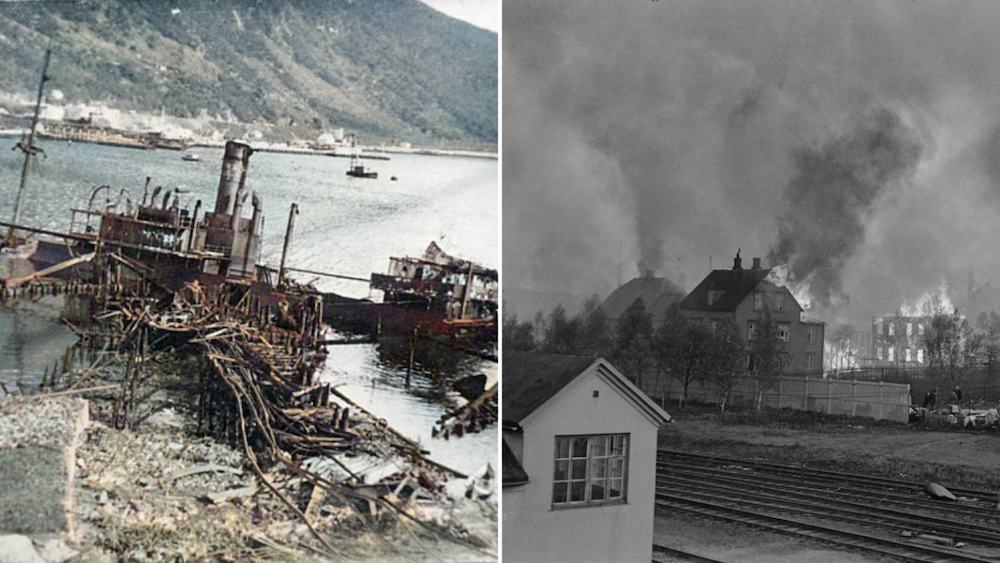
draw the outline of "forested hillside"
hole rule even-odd
[[[0,92],[33,93],[47,44],[53,49],[50,87],[63,91],[70,102],[107,101],[122,109],[161,111],[177,116],[231,115],[244,122],[263,121],[273,124],[310,124],[316,128],[343,127],[373,136],[423,142],[450,140],[496,143],[498,96],[497,34],[444,16],[416,0],[99,0],[0,2]]]

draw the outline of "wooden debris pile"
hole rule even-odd
[[[498,406],[497,385],[494,384],[477,398],[443,415],[437,422],[432,432],[434,436],[441,436],[447,439],[452,436],[460,437],[468,433],[474,433],[489,427],[498,420]]]
[[[193,283],[164,298],[143,297],[119,288],[98,298],[102,304],[89,327],[76,328],[87,351],[75,351],[86,367],[71,376],[53,369],[46,386],[63,391],[99,389],[105,398],[106,418],[114,428],[133,428],[160,409],[150,400],[163,390],[159,382],[169,355],[172,365],[184,365],[182,377],[193,396],[196,432],[223,440],[241,449],[260,486],[222,495],[255,496],[267,491],[304,523],[327,555],[335,553],[322,529],[335,521],[336,506],[354,507],[369,525],[382,520],[406,520],[431,533],[456,539],[463,537],[460,522],[444,526],[421,521],[414,503],[444,501],[443,484],[450,476],[466,477],[425,459],[419,447],[314,377],[327,356],[320,340],[321,300],[313,293],[275,294],[251,282],[229,280],[210,286]],[[113,387],[91,385],[107,382],[109,371],[116,373]]]

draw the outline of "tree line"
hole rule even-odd
[[[595,295],[586,301],[578,314],[570,316],[561,304],[554,307],[547,316],[539,312],[532,321],[520,320],[505,307],[502,327],[503,351],[530,351],[606,358],[641,389],[644,377],[662,378],[669,377],[678,381],[683,389],[678,403],[686,404],[690,385],[697,382],[714,383],[719,391],[717,399],[718,408],[725,411],[732,390],[744,377],[753,383],[756,408],[760,410],[763,393],[775,385],[784,368],[786,357],[779,337],[777,324],[766,309],[749,342],[745,342],[732,319],[719,319],[710,325],[690,320],[675,306],[666,311],[662,321],[655,327],[652,315],[641,298],[632,303],[618,319],[611,319],[600,307],[601,300]]]
[[[656,326],[642,299],[637,299],[618,319],[611,319],[600,307],[601,300],[595,295],[586,301],[578,314],[570,316],[562,305],[557,305],[546,315],[540,312],[531,320],[520,320],[505,307],[502,328],[504,351],[530,351],[606,358],[639,387],[643,388],[643,378],[674,378],[682,388],[679,403],[686,404],[690,385],[694,383],[714,383],[718,390],[717,405],[724,412],[732,390],[743,379],[752,382],[756,409],[760,409],[764,392],[773,387],[784,370],[787,358],[777,327],[766,308],[749,341],[740,333],[731,319],[719,319],[709,325],[686,318],[676,306],[666,311],[661,323]],[[1000,314],[996,311],[981,313],[973,323],[964,317],[958,309],[948,310],[935,301],[920,311],[924,330],[914,341],[926,353],[926,377],[947,381],[949,385],[961,385],[975,372],[984,370],[988,381],[994,381],[1000,370]],[[898,313],[892,323],[902,325],[904,316]],[[903,335],[903,326],[897,326],[895,332]]]

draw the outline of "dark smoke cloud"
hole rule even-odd
[[[990,1],[935,2],[887,1],[703,1],[505,0],[503,7],[503,287],[578,293],[605,292],[649,267],[671,277],[686,273],[688,290],[713,268],[728,267],[738,247],[746,258],[771,253],[771,260],[785,260],[797,278],[811,281],[827,308],[812,314],[829,321],[867,326],[871,317],[946,285],[954,302],[963,303],[967,276],[1000,283],[1000,255],[993,246],[1000,237],[1000,103],[1000,33],[1000,4]]]
[[[921,157],[922,147],[915,130],[903,123],[900,117],[891,110],[883,108],[861,118],[854,129],[818,148],[805,148],[794,151],[795,174],[785,192],[786,207],[779,220],[778,241],[769,254],[770,263],[787,265],[792,280],[807,283],[817,304],[822,306],[841,305],[850,298],[842,292],[841,276],[847,263],[864,241],[872,207],[884,190],[911,178]]]

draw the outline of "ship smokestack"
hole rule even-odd
[[[225,148],[225,152],[217,194],[215,213],[222,215],[233,215],[245,190],[245,184],[249,158],[253,151],[249,145],[235,141],[228,141]]]

